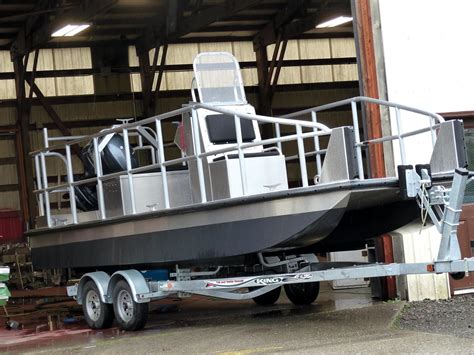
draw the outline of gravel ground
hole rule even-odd
[[[448,334],[466,338],[474,338],[474,294],[458,296],[452,299],[439,301],[427,300],[407,303],[397,319],[396,326],[402,329],[426,332]]]

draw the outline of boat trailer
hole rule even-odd
[[[86,312],[98,307],[110,306],[115,301],[114,310],[119,312],[120,318],[135,317],[134,307],[144,308],[150,301],[171,296],[185,297],[194,294],[234,300],[254,299],[258,304],[271,303],[268,299],[258,302],[259,297],[274,294],[282,286],[290,288],[294,285],[318,285],[317,290],[305,289],[306,294],[292,291],[290,299],[294,304],[308,304],[314,301],[319,290],[318,282],[346,279],[382,277],[416,274],[432,274],[449,273],[455,278],[462,278],[474,270],[474,258],[461,259],[457,233],[465,187],[469,178],[469,172],[465,169],[455,169],[451,189],[432,185],[428,166],[399,166],[400,189],[407,199],[416,199],[420,208],[426,212],[442,236],[438,256],[434,261],[417,263],[361,264],[318,262],[314,255],[302,255],[298,257],[289,257],[285,260],[275,260],[259,253],[260,263],[252,276],[233,276],[242,272],[238,267],[230,268],[221,266],[209,271],[193,271],[189,269],[180,269],[177,264],[175,272],[170,274],[168,280],[155,280],[148,278],[147,274],[135,269],[117,271],[110,276],[101,270],[83,275],[79,283],[67,288],[68,295],[74,297]],[[131,323],[118,322],[120,327],[127,330],[135,330],[141,328],[146,320],[146,312],[138,312],[141,318]],[[125,287],[129,289],[132,299],[113,297]],[[96,299],[90,300],[90,292],[85,296],[92,282],[95,286]],[[282,271],[278,273],[273,273],[276,268]],[[223,274],[231,277],[218,277]]]

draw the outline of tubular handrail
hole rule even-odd
[[[354,143],[359,180],[364,180],[364,168],[362,152],[369,145],[398,140],[402,164],[406,163],[404,138],[414,135],[430,131],[434,143],[435,139],[434,132],[444,120],[441,116],[411,107],[382,100],[360,96],[278,117],[273,117],[244,113],[220,106],[193,102],[181,108],[136,122],[127,123],[107,129],[88,136],[78,136],[65,138],[57,137],[48,138],[48,132],[44,130],[45,147],[30,153],[34,158],[37,183],[37,189],[33,192],[39,196],[40,216],[47,215],[48,228],[52,226],[51,211],[49,194],[60,189],[69,190],[73,223],[79,223],[77,209],[75,202],[75,186],[96,183],[97,187],[98,207],[101,219],[106,219],[102,182],[121,176],[126,176],[128,180],[132,214],[136,213],[134,193],[134,174],[151,171],[158,168],[161,170],[165,208],[170,208],[167,174],[167,167],[196,160],[201,203],[207,203],[206,184],[203,163],[208,157],[237,151],[240,170],[240,179],[244,197],[248,194],[246,167],[244,150],[253,147],[275,145],[281,153],[282,143],[296,141],[298,154],[286,157],[286,161],[299,159],[301,187],[309,186],[306,157],[315,156],[316,171],[319,176],[322,170],[322,157],[328,150],[320,148],[319,137],[332,135],[333,130],[317,121],[317,113],[326,110],[344,105],[350,104],[352,115]],[[360,137],[357,102],[371,103],[395,108],[398,132],[392,135],[361,141]],[[233,117],[236,137],[236,143],[208,151],[201,151],[200,135],[201,131],[197,110],[206,110],[219,113]],[[193,154],[183,155],[179,158],[166,160],[164,152],[165,145],[162,134],[162,120],[180,115],[190,118],[193,149]],[[122,134],[127,165],[125,170],[103,175],[98,139],[112,134]],[[75,181],[72,169],[71,146],[85,141],[93,141],[95,177]],[[140,148],[143,143],[140,129],[155,132],[151,137],[156,141],[149,148],[152,152],[152,163],[143,166],[132,168],[130,152],[131,144],[129,138],[138,136]],[[274,125],[276,137],[243,142],[241,127],[241,119],[252,120],[262,123],[268,123]],[[68,178],[67,182],[48,187],[45,157],[58,157],[65,163]],[[419,129],[408,132],[403,132],[400,119],[400,109],[424,115],[429,118],[429,127]],[[315,151],[305,152],[304,139],[313,139]],[[280,125],[293,127],[295,131],[281,136]],[[311,113],[311,121],[292,118]],[[66,157],[55,151],[66,147]],[[49,141],[61,143],[50,147]],[[311,130],[304,133],[303,128]],[[154,123],[154,128],[149,127]]]
[[[407,111],[431,117],[435,119],[440,123],[445,121],[441,115],[409,106],[384,100],[363,96],[358,96],[351,98],[342,100],[327,104],[322,105],[307,109],[280,116],[280,117],[285,118],[289,118],[296,117],[313,112],[319,112],[342,106],[351,104],[353,102],[363,102],[381,105],[381,106],[385,106],[397,108]]]
[[[125,129],[127,130],[152,123],[156,120],[161,120],[191,112],[193,110],[201,108],[220,113],[239,117],[248,120],[256,120],[260,122],[295,126],[299,125],[306,128],[315,128],[325,132],[331,132],[331,129],[323,124],[306,121],[296,120],[292,120],[260,115],[255,115],[247,114],[206,104],[196,103],[192,103],[182,108],[154,116],[135,122],[118,125],[116,127],[105,129],[100,132],[87,136],[79,136],[74,139],[67,142],[68,145],[74,145],[79,143],[115,133],[121,133]],[[36,150],[29,153],[30,157],[39,153],[60,149],[65,145],[61,144],[59,145],[51,146]]]
[[[70,186],[76,186],[93,183],[98,180],[106,181],[120,176],[125,174],[127,171],[116,172],[102,175],[99,177],[93,177],[76,181],[72,181],[67,183],[59,184],[45,188],[37,189],[32,192],[39,193],[46,191],[52,191],[61,188],[65,188]],[[230,146],[197,155],[192,155],[163,162],[162,166],[168,166],[177,165],[183,162],[193,161],[197,158],[203,158],[219,154],[231,152],[238,150],[238,144],[234,144]],[[270,138],[268,139],[241,144],[241,149],[245,149],[257,146],[275,144],[278,139],[276,138]],[[155,163],[140,167],[130,169],[129,172],[133,174],[144,172],[158,168],[162,168],[160,163]],[[309,138],[328,134],[329,133],[320,131],[318,132],[309,132],[300,134],[302,138]],[[286,136],[280,138],[280,142],[288,142],[292,140],[296,140],[298,136],[295,134]],[[327,150],[323,149],[320,153],[324,153]]]
[[[105,129],[97,133],[87,136],[82,137],[68,142],[67,145],[73,145],[78,144],[82,142],[91,140],[95,138],[99,138],[111,134],[118,133],[122,133],[123,129],[132,129],[138,126],[141,126],[153,123],[157,120],[161,120],[172,117],[177,116],[190,111],[192,109],[188,107],[184,107],[172,111],[135,122],[118,125],[112,128]],[[51,146],[36,150],[29,153],[32,156],[42,152],[46,152],[50,150],[57,150],[62,148],[64,144],[59,145]]]

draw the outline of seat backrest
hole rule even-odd
[[[237,143],[237,141],[234,116],[221,114],[212,114],[205,117],[210,142],[214,144],[224,144]],[[241,119],[242,142],[252,142],[256,137],[252,121],[244,119]]]
[[[222,105],[235,104],[247,104],[239,63],[231,53],[223,52],[205,52],[197,55],[193,63],[194,75],[196,82],[200,100],[203,103]]]

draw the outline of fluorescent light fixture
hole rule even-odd
[[[350,22],[354,19],[352,17],[344,16],[339,16],[339,17],[329,20],[320,24],[315,27],[318,28],[324,28],[335,27],[348,22]]]
[[[52,33],[52,37],[68,37],[73,36],[77,34],[90,27],[90,24],[83,24],[75,25],[69,24]]]

